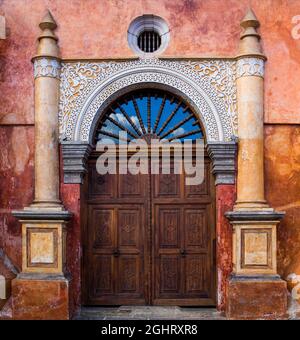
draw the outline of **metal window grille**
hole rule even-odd
[[[158,50],[161,45],[161,38],[159,34],[155,31],[151,31],[145,30],[147,31],[143,31],[138,37],[138,45],[141,50],[146,53],[152,53]]]

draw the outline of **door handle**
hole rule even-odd
[[[187,255],[186,250],[185,249],[181,249],[180,252],[181,256],[184,257]]]
[[[120,253],[118,249],[114,249],[113,254],[116,258],[117,257],[121,254]]]

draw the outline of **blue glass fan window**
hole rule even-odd
[[[96,135],[96,141],[106,138],[112,138],[116,143],[118,140],[119,132],[122,131],[127,133],[128,142],[133,139],[149,137],[163,139],[170,141],[177,139],[181,140],[188,139],[194,140],[203,138],[203,132],[198,118],[185,102],[178,97],[166,92],[152,89],[150,90],[141,90],[132,92],[122,97],[107,109],[99,125]]]

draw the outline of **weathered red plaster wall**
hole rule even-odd
[[[63,201],[64,205],[67,210],[73,214],[73,216],[67,227],[67,270],[70,275],[70,312],[72,315],[80,304],[81,298],[81,238],[80,215],[80,184],[61,184],[61,197]]]
[[[286,215],[279,227],[278,232],[278,262],[279,272],[285,279],[290,274],[294,273],[300,276],[300,180],[300,126],[292,125],[288,126],[268,125],[265,130],[265,146],[266,192],[267,198],[274,208],[281,211],[285,211]]]
[[[216,227],[217,249],[217,303],[219,311],[224,311],[226,306],[226,300],[228,284],[228,280],[229,276],[232,271],[232,227],[228,220],[224,214],[227,212],[232,210],[234,203],[236,199],[236,185],[218,185],[216,188],[216,214],[217,220]]]
[[[34,141],[34,131],[33,127],[27,126],[5,126],[7,127],[0,126],[0,204],[1,202],[0,211],[1,216],[0,223],[0,247],[5,249],[6,254],[8,255],[17,267],[21,267],[21,226],[11,214],[12,209],[20,209],[32,202],[33,196],[33,188],[32,184],[33,178],[33,163]]]
[[[268,123],[300,123],[299,107],[300,99],[299,83],[300,75],[300,40],[294,40],[291,33],[293,27],[292,18],[300,13],[300,1],[294,0],[125,0],[0,0],[0,14],[5,15],[7,22],[8,39],[0,42],[0,157],[0,246],[4,248],[16,265],[20,266],[21,254],[20,226],[10,214],[11,209],[20,208],[29,204],[33,196],[33,164],[34,134],[32,125],[34,119],[32,66],[30,60],[35,53],[36,46],[35,42],[39,32],[38,25],[47,7],[51,10],[59,25],[58,33],[63,58],[88,58],[133,57],[132,53],[127,44],[127,27],[136,16],[148,13],[160,15],[168,21],[171,31],[171,42],[164,56],[176,57],[232,56],[236,54],[240,29],[239,23],[249,5],[253,8],[262,25],[261,30],[263,46],[268,59],[266,75],[265,118]],[[274,125],[266,127],[266,184],[267,198],[276,208],[286,210],[287,215],[279,230],[279,266],[281,274],[286,275],[294,271],[299,274],[300,253],[299,244],[299,205],[298,142],[299,127],[295,125],[287,126]],[[66,206],[72,211],[77,211],[79,202],[73,200],[73,195],[79,188],[63,186],[62,195]],[[75,228],[71,233],[69,243],[74,242],[74,251],[78,251],[79,216],[75,216]],[[79,277],[76,265],[68,264],[72,272]]]
[[[60,149],[60,159],[61,167],[60,179],[61,199],[66,209],[73,214],[67,225],[67,256],[66,261],[68,277],[70,280],[69,302],[70,308],[70,313],[71,317],[75,313],[81,302],[81,260],[82,256],[81,237],[80,194],[81,188],[80,184],[64,184],[63,181],[62,158],[62,154]]]

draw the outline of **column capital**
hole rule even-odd
[[[254,56],[261,59],[265,60],[266,58],[263,53],[261,43],[260,44],[261,36],[257,30],[260,26],[260,23],[254,13],[252,9],[249,9],[240,24],[243,30],[240,36],[239,52],[238,57],[239,58]]]
[[[45,77],[55,78],[59,80],[60,80],[60,78],[61,64],[59,60],[47,57],[37,57],[35,58],[34,59],[34,78]]]
[[[248,57],[250,56],[239,59],[238,59],[237,63],[236,74],[237,79],[248,76],[257,76],[263,78],[264,78],[264,71],[265,69],[264,64],[264,60],[260,58],[254,57]]]
[[[215,177],[215,181],[216,185],[223,184],[235,184],[236,164],[237,143],[234,141],[230,142],[212,142],[207,144],[207,150],[210,157],[212,161],[212,172]]]
[[[64,179],[64,183],[73,184],[82,184],[85,175],[87,171],[86,164],[88,158],[92,150],[92,146],[88,143],[64,141],[61,143],[62,147],[63,163]]]

